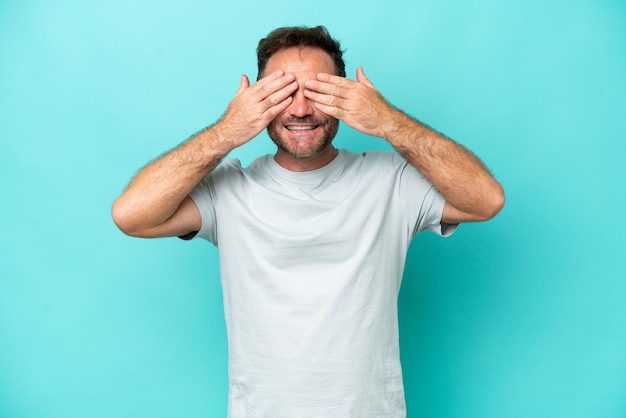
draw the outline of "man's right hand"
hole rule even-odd
[[[293,74],[285,74],[280,70],[261,79],[251,86],[247,75],[242,75],[241,83],[235,96],[230,103],[224,115],[214,126],[218,139],[228,142],[228,148],[233,149],[242,145],[258,135],[276,117],[288,107],[292,100],[292,94],[297,90],[298,85]]]

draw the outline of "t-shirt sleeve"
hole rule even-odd
[[[201,216],[201,228],[193,238],[203,238],[217,245],[216,240],[216,231],[215,200],[215,191],[212,180],[211,175],[208,175],[191,191],[190,196],[197,206]]]
[[[202,238],[207,240],[217,246],[217,229],[216,206],[218,202],[218,195],[217,191],[222,183],[229,178],[228,172],[241,166],[238,160],[230,159],[222,162],[210,173],[202,179],[198,185],[191,191],[190,196],[197,206],[201,216],[201,228],[193,238]]]
[[[446,201],[439,191],[423,176],[424,175],[398,153],[394,153],[394,159],[398,172],[398,191],[407,211],[411,229],[412,237],[423,231],[427,231],[432,232],[444,237],[450,236],[457,228],[459,224],[447,224],[441,222],[443,211]]]

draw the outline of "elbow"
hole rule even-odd
[[[503,208],[505,204],[505,195],[502,186],[498,184],[498,187],[491,193],[489,197],[486,201],[485,208],[483,215],[483,220],[489,220],[495,217]]]
[[[111,213],[112,219],[115,224],[120,230],[122,232],[127,235],[136,237],[140,235],[137,230],[133,225],[131,213],[128,207],[123,203],[119,197],[113,202],[111,209]]]

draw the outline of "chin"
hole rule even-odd
[[[317,132],[310,132],[308,135],[303,132],[299,133],[295,133],[288,130],[282,126],[270,125],[267,130],[270,137],[280,150],[294,158],[303,159],[316,157],[324,152],[332,143],[338,129],[338,120],[337,123],[332,123],[326,126],[318,126],[316,130],[321,130]]]
[[[299,159],[316,157],[322,153],[332,142],[332,138],[323,137],[316,140],[299,141],[302,143],[293,143],[297,141],[286,140],[283,138],[272,138],[272,139],[279,149],[291,156]]]

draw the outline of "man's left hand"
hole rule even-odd
[[[313,101],[316,108],[323,113],[341,120],[353,128],[368,135],[384,138],[392,123],[392,118],[399,112],[388,103],[364,74],[362,67],[358,67],[356,73],[356,81],[342,77],[325,73],[318,74],[316,80],[306,80],[304,94],[309,100]]]

